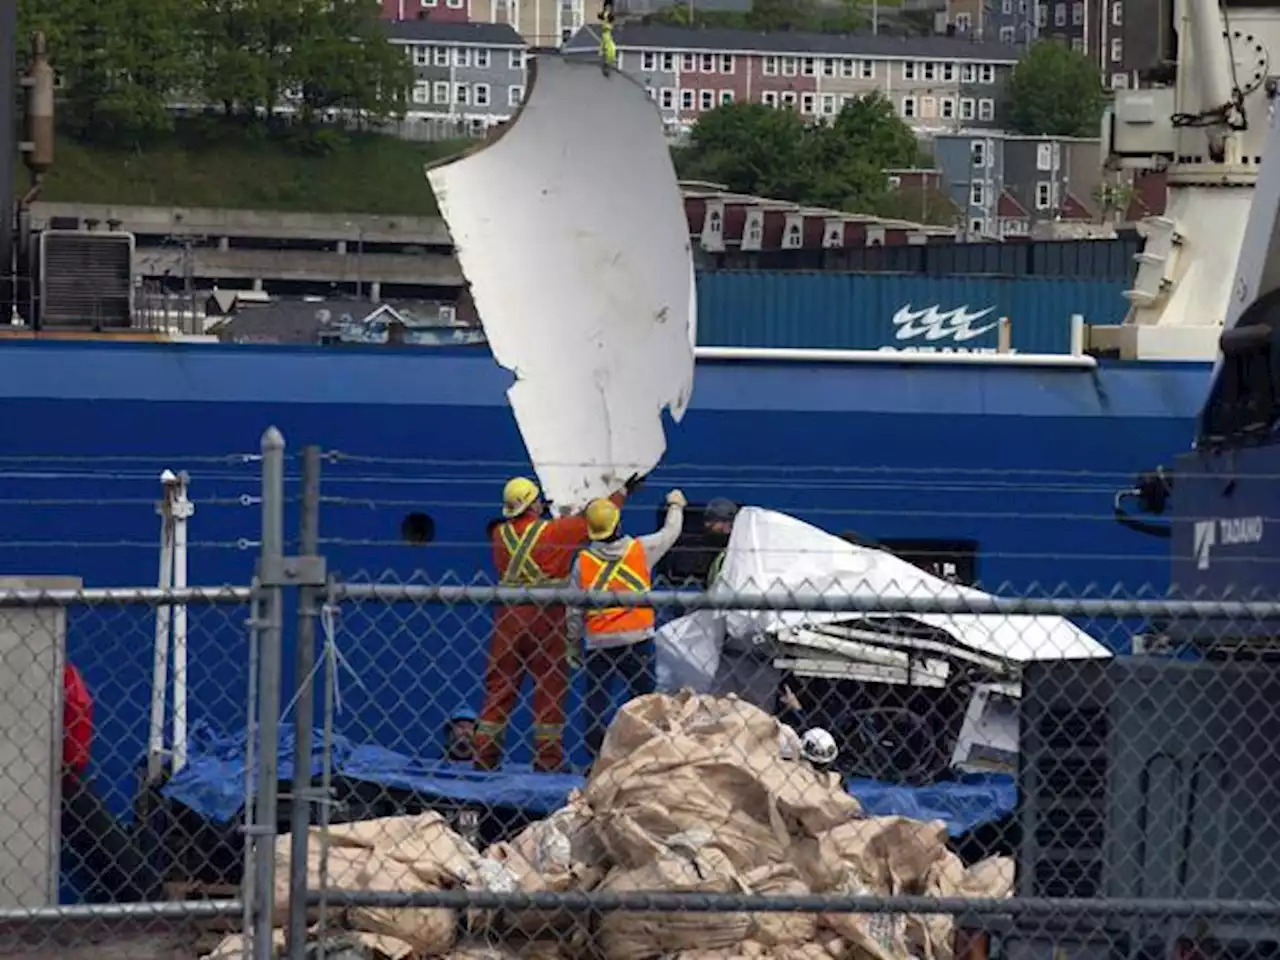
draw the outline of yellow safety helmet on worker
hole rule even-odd
[[[589,540],[594,541],[606,540],[613,536],[619,527],[621,517],[619,507],[610,499],[595,499],[586,507],[585,516],[587,523]]]
[[[502,513],[505,518],[509,519],[519,516],[524,513],[540,499],[540,490],[534,481],[525,477],[514,477],[505,484],[503,491]]]

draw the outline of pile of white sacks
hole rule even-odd
[[[575,792],[567,806],[507,841],[478,852],[434,813],[330,827],[326,883],[340,890],[645,891],[774,894],[858,894],[1005,897],[1012,891],[1013,862],[994,857],[968,868],[947,848],[943,823],[866,817],[835,774],[815,771],[799,757],[795,732],[743,700],[686,694],[642,696],[627,705],[612,724],[584,792]],[[647,960],[674,953],[681,960],[952,960],[952,922],[949,916],[826,914],[605,913],[594,920],[568,913],[471,911],[357,908],[329,910],[328,926],[352,932],[370,953],[391,958],[450,957],[456,960]],[[277,844],[277,906],[287,909],[288,837]],[[321,835],[314,830],[309,849],[309,888],[320,887]],[[233,936],[208,957],[240,956],[245,944]]]

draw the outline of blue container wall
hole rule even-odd
[[[1071,314],[1082,314],[1087,323],[1105,325],[1121,323],[1128,305],[1121,295],[1128,285],[1121,280],[1053,279],[940,278],[884,275],[779,273],[703,273],[698,276],[699,345],[712,346],[848,349],[912,348],[994,350],[998,341],[997,320],[1004,315],[1012,320],[1013,349],[1026,353],[1069,353]],[[933,306],[942,314],[962,308],[971,319],[967,327],[980,335],[966,339],[951,329],[935,340],[922,335],[903,337],[911,330],[893,323],[902,310],[921,312]]]
[[[281,427],[290,445],[288,531],[297,530],[298,451],[308,443],[336,452],[325,461],[322,549],[339,576],[469,580],[491,572],[483,533],[506,477],[529,469],[504,392],[512,380],[485,352],[31,343],[0,347],[0,395],[6,400],[0,447],[0,574],[78,574],[91,586],[155,584],[157,524],[154,507],[161,469],[187,469],[192,476],[191,583],[245,583],[251,574],[258,528],[256,444],[268,423]],[[630,530],[649,530],[664,491],[678,485],[696,502],[719,494],[791,513],[834,532],[853,530],[875,538],[973,539],[979,543],[979,574],[988,587],[1124,585],[1131,591],[1168,582],[1167,544],[1126,531],[1111,519],[1111,497],[1135,475],[1188,447],[1208,367],[1119,366],[1094,372],[983,367],[924,367],[702,363],[687,417],[669,428],[665,461],[624,515]],[[462,703],[477,707],[490,620],[484,608],[344,605],[335,639],[354,675],[343,673],[338,733],[414,755],[432,754],[445,718]],[[95,773],[119,811],[133,794],[133,763],[145,749],[153,619],[145,610],[76,611],[69,622],[68,650],[98,698]],[[191,720],[225,731],[243,730],[248,655],[243,610],[190,610]],[[417,509],[436,520],[436,542],[415,548],[400,541],[400,523]],[[512,757],[527,760],[528,707],[522,706],[511,726]],[[288,684],[295,652],[291,628],[283,651]]]

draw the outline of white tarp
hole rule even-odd
[[[735,521],[725,562],[712,592],[747,593],[787,591],[796,596],[852,596],[874,599],[901,597],[987,597],[982,591],[949,583],[883,551],[857,546],[788,515],[755,507],[740,509]],[[683,684],[699,690],[714,673],[723,636],[746,637],[756,634],[786,635],[787,644],[804,645],[804,627],[859,619],[874,620],[896,615],[786,611],[698,611],[662,627],[658,639],[661,681],[702,674]],[[1037,660],[1103,658],[1111,656],[1110,651],[1066,618],[1050,616],[912,614],[911,619],[947,632],[959,646],[1014,664]],[[838,645],[816,635],[812,638],[832,650]]]
[[[558,506],[577,507],[620,488],[629,475],[651,471],[665,452],[662,410],[680,420],[692,393],[696,314],[689,230],[659,111],[638,82],[616,71],[606,76],[594,58],[571,60],[549,53],[531,61],[527,100],[511,124],[489,144],[427,171],[496,361],[518,377],[507,395],[545,496]]]

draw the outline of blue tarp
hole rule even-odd
[[[358,746],[341,737],[334,738],[333,774],[459,804],[515,808],[539,817],[562,807],[572,789],[583,787],[584,779],[574,774],[550,775],[515,768],[492,773],[474,771],[468,766],[435,760],[419,760],[376,746]],[[900,815],[922,820],[943,820],[954,837],[1012,812],[1017,798],[1013,778],[1003,775],[978,775],[918,788],[861,779],[848,779],[847,787],[868,813],[879,816]],[[188,763],[163,787],[162,794],[214,822],[227,823],[236,817],[244,804],[246,736],[226,737],[199,727],[190,737]],[[290,725],[281,729],[279,776],[283,782],[293,777],[294,732]],[[320,749],[312,747],[312,775],[321,773]],[[322,741],[318,730],[311,740],[314,746]]]

